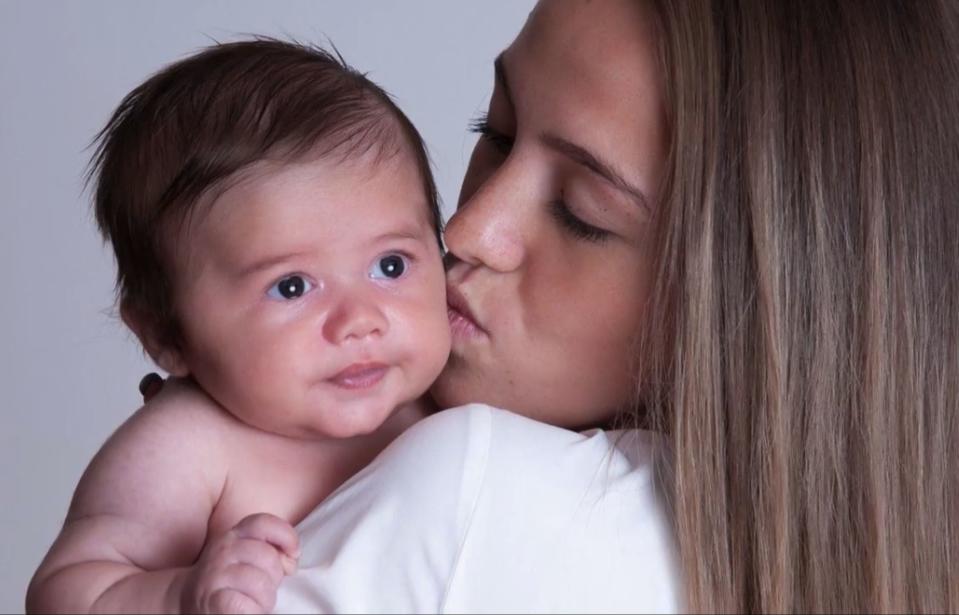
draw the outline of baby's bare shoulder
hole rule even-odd
[[[138,410],[114,432],[94,457],[78,486],[73,507],[76,513],[88,508],[98,508],[112,501],[108,508],[118,505],[116,498],[129,499],[130,494],[148,490],[158,493],[168,490],[180,493],[188,491],[195,497],[204,492],[215,498],[226,474],[228,453],[224,448],[225,435],[230,426],[221,408],[201,390],[187,381],[170,380],[161,392]]]
[[[201,391],[186,382],[173,381],[164,386],[164,391],[138,410],[116,430],[96,454],[85,471],[76,489],[65,524],[48,565],[56,568],[80,559],[109,560],[118,553],[126,560],[146,570],[185,564],[194,560],[204,542],[210,517],[222,493],[227,474],[227,461],[220,445],[222,428],[216,404]]]
[[[223,447],[230,441],[229,432],[237,429],[237,421],[220,405],[190,380],[169,378],[159,393],[137,411],[114,433],[106,445],[117,444],[131,439],[138,446],[144,445],[178,449],[192,449],[181,451],[189,457],[204,451],[208,454],[218,453],[225,454]]]

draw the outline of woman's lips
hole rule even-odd
[[[331,384],[344,389],[354,390],[371,388],[380,382],[386,374],[389,369],[387,365],[380,363],[358,363],[349,366],[328,379]]]
[[[462,295],[454,287],[448,287],[447,291],[448,315],[451,331],[455,338],[474,338],[488,333],[479,324]]]

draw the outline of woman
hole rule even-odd
[[[959,59],[956,3],[543,2],[497,63],[497,86],[465,181],[460,209],[448,225],[450,300],[456,339],[450,365],[433,391],[440,406],[482,401],[571,429],[618,423],[657,431],[671,446],[659,448],[651,431],[574,434],[480,406],[440,413],[413,428],[304,522],[302,568],[281,590],[279,610],[474,610],[959,611],[959,469],[950,445],[959,439]]]

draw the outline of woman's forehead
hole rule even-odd
[[[565,0],[561,2],[541,2],[536,8],[518,38],[501,56],[497,72],[501,95],[509,98],[522,131],[542,140],[555,137],[575,144],[622,171],[621,175],[648,194],[656,193],[665,156],[666,126],[662,92],[661,65],[658,58],[655,23],[648,5],[628,0],[605,0],[598,2],[583,0]]]
[[[585,0],[565,0],[561,2],[541,2],[535,9],[518,37],[502,55],[501,64],[509,78],[509,90],[518,106],[535,99],[538,115],[548,107],[570,112],[563,120],[566,125],[580,121],[590,124],[601,118],[609,118],[620,125],[620,136],[627,127],[615,114],[620,110],[633,117],[651,113],[644,121],[653,121],[662,104],[662,66],[658,56],[655,23],[648,4],[627,0],[604,0],[600,2]],[[594,112],[601,117],[589,117]]]
[[[634,0],[564,0],[560,2],[545,0],[537,4],[512,47],[528,45],[559,55],[569,62],[579,55],[583,60],[609,66],[611,59],[620,56],[651,55],[655,48],[655,24],[652,8],[648,3]]]

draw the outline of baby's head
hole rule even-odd
[[[279,41],[261,40],[216,45],[164,69],[128,94],[101,133],[92,169],[97,222],[116,253],[120,312],[157,365],[174,375],[191,376],[213,398],[242,421],[269,432],[298,437],[345,437],[374,431],[397,406],[421,395],[441,370],[449,352],[449,332],[439,238],[441,219],[425,146],[416,129],[379,87],[322,50]]]

